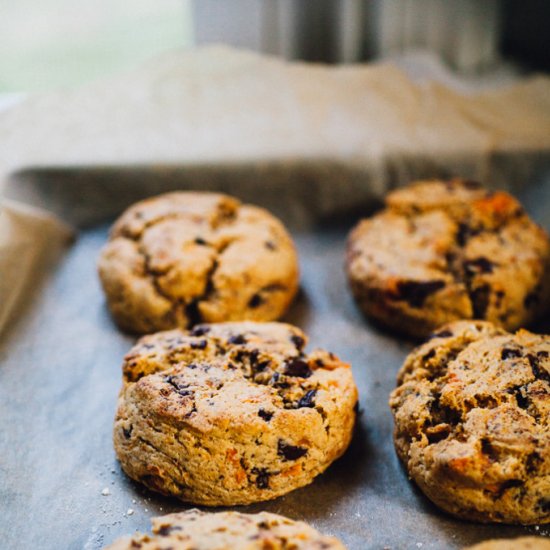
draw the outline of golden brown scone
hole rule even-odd
[[[390,404],[394,416],[396,449],[410,476],[434,503],[451,514],[474,521],[528,524],[550,523],[550,337],[521,330],[512,335],[488,322],[476,321],[459,321],[444,326],[428,341],[413,351],[406,360],[398,376],[398,386],[391,395]]]
[[[144,333],[179,327],[187,328],[199,322],[216,322],[238,320],[264,321],[277,319],[286,311],[298,288],[299,271],[296,252],[292,241],[281,222],[264,209],[240,203],[237,199],[217,193],[173,192],[141,201],[127,209],[112,227],[109,241],[102,251],[99,261],[99,273],[111,313],[120,327],[133,332]]]
[[[319,350],[306,354],[303,350],[307,338],[300,330],[287,324],[243,322],[199,325],[189,332],[178,330],[159,333],[142,338],[126,357],[123,368],[124,380],[114,427],[114,445],[123,470],[131,477],[154,490],[196,504],[211,506],[246,504],[271,499],[308,484],[346,450],[351,439],[355,418],[357,392],[350,367],[328,352]]]
[[[386,197],[386,209],[371,218],[361,221],[350,234],[347,251],[347,270],[349,282],[357,303],[366,314],[386,326],[415,337],[425,337],[443,323],[461,319],[485,319],[511,331],[527,325],[547,312],[550,301],[550,240],[547,234],[526,215],[518,201],[505,192],[488,192],[472,182],[455,179],[447,181],[431,181],[419,182],[393,192]]]
[[[550,550],[550,538],[527,536],[513,539],[496,539],[485,541],[469,547],[463,550]]]
[[[324,536],[304,522],[294,521],[282,516],[266,512],[251,514],[231,512],[207,513],[194,509],[184,512],[176,513],[152,519],[153,526],[152,535],[138,533],[118,540],[109,546],[105,550],[279,550],[345,550],[344,545],[334,537]]]

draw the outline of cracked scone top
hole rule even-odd
[[[132,478],[159,492],[196,504],[212,506],[244,504],[271,499],[308,484],[346,450],[351,439],[355,418],[357,392],[350,367],[328,352],[316,349],[307,355],[303,350],[307,337],[291,324],[241,322],[198,325],[191,331],[172,330],[143,337],[125,358],[123,369],[124,382],[114,426],[114,445],[123,470]]]
[[[386,197],[386,209],[371,218],[361,221],[350,234],[347,252],[347,269],[350,286],[358,304],[367,315],[389,327],[417,337],[424,337],[444,323],[461,319],[481,319],[490,321],[509,330],[525,326],[547,311],[550,299],[550,241],[547,234],[526,215],[519,202],[507,193],[486,191],[473,182],[456,180],[419,182],[391,193]]]
[[[153,526],[152,535],[138,533],[118,540],[104,550],[160,550],[169,548],[174,550],[345,550],[344,545],[334,537],[323,535],[305,523],[267,512],[252,514],[233,512],[208,513],[197,510],[191,510],[152,519]]]
[[[237,199],[217,193],[175,192],[151,198],[137,203],[124,212],[112,228],[109,241],[102,251],[99,261],[99,273],[111,313],[121,328],[140,334],[179,327],[187,328],[199,322],[215,322],[241,320],[269,321],[279,318],[287,309],[297,290],[299,274],[297,256],[291,239],[281,223],[263,208],[239,203]]]
[[[433,502],[451,514],[474,521],[529,524],[550,523],[550,336],[536,335],[524,330],[511,334],[485,321],[457,321],[441,328],[432,338],[412,352],[406,360],[398,376],[398,386],[392,393],[390,401],[395,423],[394,439],[397,452],[412,478]]]

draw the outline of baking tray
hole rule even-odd
[[[0,339],[0,548],[98,549],[124,534],[150,530],[149,518],[189,507],[175,500],[158,496],[125,477],[114,456],[111,433],[117,395],[121,385],[121,360],[135,339],[118,331],[109,316],[96,274],[97,253],[107,238],[108,223],[114,212],[145,194],[148,188],[135,169],[130,178],[118,169],[94,174],[89,171],[79,192],[72,172],[26,171],[24,183],[14,180],[8,193],[14,197],[21,191],[82,226],[76,240],[54,272],[26,295],[23,311]],[[350,297],[343,270],[344,246],[347,232],[358,216],[297,217],[292,189],[277,195],[277,213],[289,223],[299,251],[302,273],[300,294],[284,320],[299,326],[310,336],[310,346],[325,347],[352,364],[360,395],[360,413],[356,432],[348,452],[310,485],[272,501],[237,509],[249,512],[266,510],[309,522],[322,531],[340,537],[350,550],[371,549],[459,548],[492,537],[511,537],[529,533],[550,535],[548,528],[483,525],[456,520],[438,510],[410,483],[393,450],[392,420],[387,401],[401,363],[414,344],[377,329],[361,316]],[[550,198],[549,177],[531,186],[521,197],[535,218],[548,227]],[[234,187],[230,191],[250,201],[268,206],[274,195],[258,185],[241,194]],[[187,185],[173,177],[165,184],[149,177],[151,193]],[[79,222],[78,203],[86,209]]]

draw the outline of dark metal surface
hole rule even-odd
[[[149,517],[186,508],[181,502],[157,496],[127,479],[118,466],[112,446],[111,429],[120,382],[121,359],[134,340],[118,331],[108,315],[96,275],[96,258],[108,232],[104,225],[84,231],[50,279],[28,297],[24,312],[2,337],[0,349],[0,549],[98,549],[121,535],[149,529]],[[548,533],[548,527],[532,528],[480,525],[456,520],[437,511],[408,480],[395,455],[392,439],[392,421],[387,402],[398,368],[413,344],[376,329],[360,316],[348,291],[342,267],[346,232],[354,219],[343,226],[335,224],[310,230],[294,231],[302,266],[302,293],[285,320],[301,326],[310,336],[310,347],[326,347],[351,363],[359,389],[361,413],[354,440],[346,455],[309,486],[272,501],[240,509],[248,511],[267,510],[308,521],[324,532],[339,536],[351,550],[374,549],[458,548],[488,538],[520,535],[527,533]]]

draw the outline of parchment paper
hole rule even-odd
[[[464,95],[435,83],[415,83],[392,64],[331,66],[291,62],[225,47],[209,47],[204,49],[166,54],[129,73],[72,90],[32,98],[0,115],[0,176],[31,166],[79,166],[155,164],[215,168],[217,180],[221,182],[235,164],[257,173],[265,163],[287,165],[322,163],[326,168],[320,177],[345,186],[350,175],[338,178],[341,171],[361,177],[365,187],[378,194],[417,175],[456,174],[479,179],[501,187],[525,181],[550,154],[550,78],[539,76],[505,89]],[[261,176],[270,179],[269,171]]]
[[[45,273],[57,259],[74,234],[70,227],[48,213],[26,205],[5,199],[0,202],[0,335],[11,314],[24,303],[23,296],[29,296],[39,286]]]

